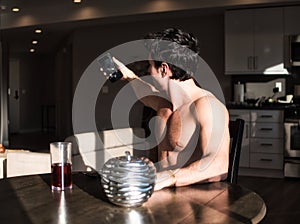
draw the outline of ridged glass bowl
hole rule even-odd
[[[127,207],[135,207],[140,206],[149,199],[153,192],[155,183],[155,178],[156,172],[155,168],[153,164],[149,159],[145,158],[139,158],[131,156],[129,152],[125,152],[125,156],[118,157],[110,159],[105,163],[103,167],[100,171],[101,179],[101,183],[106,194],[110,202],[120,206]]]

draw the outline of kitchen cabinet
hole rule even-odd
[[[279,110],[251,110],[251,126],[250,149],[250,167],[255,168],[259,168],[274,169],[283,170],[283,160],[284,138],[283,129],[284,131],[283,122],[283,111]]]
[[[284,7],[284,34],[287,35],[296,35],[300,34],[300,28],[299,24],[300,18],[300,6],[291,6],[287,7]]]
[[[284,68],[283,49],[284,32],[283,27],[283,7],[275,7],[273,8],[245,9],[243,10],[230,10],[225,12],[225,74],[231,75],[236,74],[240,75],[245,74],[288,74],[288,71]]]
[[[284,116],[283,111],[279,110],[251,110],[251,122],[266,123],[280,123],[280,125],[283,121]]]
[[[283,159],[281,155],[277,154],[273,154],[257,153],[251,153],[251,163],[250,163],[252,168],[272,169],[277,169],[282,170],[283,164]]]
[[[234,110],[229,110],[230,118],[230,120],[242,119],[245,121],[244,126],[243,136],[241,152],[240,157],[240,161],[239,166],[242,167],[249,167],[249,163],[250,143],[250,114],[248,110],[242,110],[232,109]]]
[[[244,134],[240,160],[240,169],[247,169],[245,175],[281,177],[283,173],[283,161],[284,141],[283,110],[243,109],[230,109],[229,112],[230,116],[230,120],[234,120],[240,118],[245,120]]]

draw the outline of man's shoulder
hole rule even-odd
[[[223,105],[214,95],[210,94],[209,95],[205,95],[200,97],[193,102],[196,106],[197,107],[204,107],[219,106]]]
[[[201,97],[194,101],[193,105],[199,115],[204,115],[202,114],[215,116],[217,115],[220,116],[225,115],[223,116],[227,116],[227,111],[226,106],[213,95],[209,95]]]

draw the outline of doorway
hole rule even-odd
[[[54,130],[49,131],[48,129],[44,130],[43,127],[47,129],[49,125],[43,126],[43,122],[45,119],[54,123],[53,119],[47,119],[50,117],[43,118],[43,110],[46,106],[53,105],[55,101],[53,91],[54,86],[53,65],[53,59],[52,55],[28,55],[24,54],[16,57],[9,58],[8,67],[9,65],[8,80],[9,85],[8,92],[8,118],[9,122],[8,126],[9,134],[9,148],[14,149],[24,149],[34,151],[48,151],[50,141],[57,141]],[[51,111],[51,116],[54,115],[54,111]]]
[[[18,134],[20,130],[20,96],[19,92],[20,78],[20,64],[18,59],[10,59],[9,64],[9,87],[8,91],[9,97],[9,109],[8,107],[9,113],[9,133],[12,134]]]

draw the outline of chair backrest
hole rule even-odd
[[[244,120],[242,119],[237,119],[234,121],[230,121],[229,124],[229,133],[230,131],[231,144],[229,158],[229,166],[228,171],[227,182],[232,183],[237,183],[239,164],[240,156],[242,143],[244,126]]]

